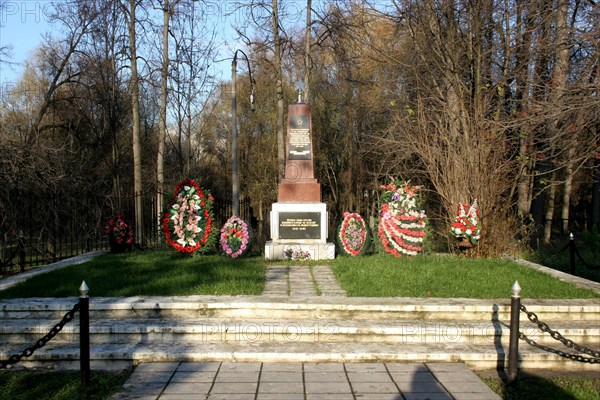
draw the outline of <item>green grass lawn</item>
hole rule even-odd
[[[146,295],[166,296],[175,295],[257,295],[261,293],[264,285],[265,263],[261,257],[234,259],[213,255],[209,256],[193,256],[172,252],[135,252],[137,253],[103,255],[83,264],[70,266],[59,270],[36,276],[16,286],[0,292],[0,298],[29,297],[57,297],[78,296],[80,283],[85,280],[90,289],[90,296],[101,296],[112,297]]]
[[[0,292],[0,298],[33,297],[57,297],[78,296],[78,288],[84,279],[90,288],[90,296],[114,297],[127,296],[242,295],[261,295],[264,285],[264,279],[267,263],[261,256],[240,258],[236,260],[216,255],[189,256],[173,252],[138,252],[126,254],[108,254],[83,264],[71,266],[34,277],[16,286]],[[338,280],[349,296],[372,297],[429,297],[452,298],[510,298],[513,283],[518,280],[522,288],[522,298],[596,298],[600,296],[588,290],[581,289],[508,260],[473,259],[449,255],[433,255],[399,259],[386,255],[372,255],[360,257],[341,257],[326,263],[331,266]],[[307,267],[289,261],[280,263],[295,268]],[[312,261],[308,265],[325,263]]]
[[[527,377],[521,378],[512,385],[508,385],[498,378],[493,378],[485,377],[481,379],[504,400],[536,400],[540,399],[547,400],[600,400],[600,378],[594,378],[571,376],[558,376],[549,378],[535,377]]]
[[[339,257],[332,264],[332,268],[338,280],[349,296],[368,297],[429,297],[452,298],[506,298],[511,296],[513,283],[517,280],[522,288],[521,297],[526,298],[596,298],[600,296],[591,291],[577,288],[573,285],[562,282],[548,275],[517,264],[509,260],[483,259],[475,259],[446,255],[429,255],[398,259],[385,255],[371,255],[360,257]]]
[[[115,373],[107,372],[92,372],[89,386],[82,385],[79,372],[66,372],[30,371],[0,371],[0,400],[42,400],[102,400],[109,399],[111,395],[121,390],[124,383],[129,375],[128,372]]]

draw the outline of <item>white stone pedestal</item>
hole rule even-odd
[[[279,260],[286,259],[285,250],[290,249],[309,252],[311,260],[335,259],[335,244],[327,242],[328,222],[326,207],[325,203],[316,202],[304,203],[279,202],[274,204],[270,215],[271,229],[271,240],[265,244],[265,256],[267,260]]]

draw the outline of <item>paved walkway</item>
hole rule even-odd
[[[274,265],[267,268],[265,286],[263,293],[264,296],[325,296],[329,297],[342,296],[346,297],[346,292],[341,288],[331,270],[328,266],[308,266],[304,265],[290,266],[284,266]]]
[[[149,363],[139,365],[125,385],[125,390],[113,396],[113,400],[186,400],[190,399],[227,400],[358,400],[474,400],[501,399],[462,363],[431,363],[425,364],[407,363],[255,363],[209,362],[205,363]]]
[[[462,363],[255,363],[205,362],[201,363],[143,363],[136,368],[124,387],[124,391],[114,396],[113,400],[185,400],[189,399],[228,400],[339,400],[343,399],[354,400],[474,400],[501,399]],[[287,266],[275,265],[268,267],[263,295],[268,297],[297,296],[346,296],[346,292],[340,287],[329,266]]]

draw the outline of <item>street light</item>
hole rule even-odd
[[[239,49],[235,51],[232,63],[232,83],[231,87],[232,103],[232,210],[234,215],[239,217],[239,192],[238,169],[237,144],[237,112],[236,89],[236,81],[237,59],[238,52],[242,54],[246,60],[250,79],[251,91],[250,97],[251,109],[254,112],[254,81],[252,77],[249,59],[243,51]]]

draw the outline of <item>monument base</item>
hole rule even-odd
[[[284,179],[279,185],[278,190],[278,202],[320,202],[321,195],[320,184],[315,181],[317,180],[309,181],[311,180],[299,181],[288,181]]]
[[[271,232],[271,241],[267,242],[265,248],[265,256],[267,260],[282,260],[290,258],[284,253],[288,250],[300,252],[308,252],[311,260],[335,259],[335,244],[327,242],[328,222],[326,204],[318,202],[278,202],[273,204],[272,210],[270,214]]]
[[[308,252],[310,256],[310,260],[330,260],[335,258],[335,245],[332,243],[307,243],[306,241],[303,243],[276,243],[272,241],[268,241],[265,245],[265,256],[267,260],[285,260],[289,257],[285,254],[286,250],[292,250],[304,252]]]

